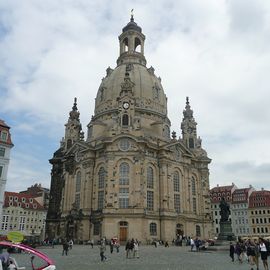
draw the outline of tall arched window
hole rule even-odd
[[[129,185],[129,167],[128,163],[124,162],[125,163],[121,163],[120,166],[119,184],[122,185]]]
[[[99,189],[103,189],[105,186],[105,170],[102,166],[99,170],[98,175],[98,187]]]
[[[128,208],[129,206],[129,186],[128,188],[129,182],[129,172],[130,172],[128,163],[124,162],[120,164],[119,179],[119,196],[118,194],[119,202],[119,208]]]
[[[81,188],[81,173],[79,170],[76,175],[76,185],[75,190],[76,192],[80,192]]]
[[[147,188],[149,188],[153,189],[154,187],[154,178],[153,169],[152,167],[148,167],[147,170]]]
[[[129,124],[129,118],[127,114],[123,114],[122,119],[122,126],[128,126]]]
[[[196,195],[196,182],[194,177],[192,177],[191,182],[192,191],[192,195]]]
[[[179,174],[176,170],[176,172],[174,172],[173,179],[174,186],[174,190],[175,192],[179,192],[180,190],[180,181]]]
[[[75,190],[75,204],[77,209],[81,208],[80,207],[80,199],[81,183],[81,173],[79,170],[76,175]]]
[[[152,222],[152,224],[151,222],[149,226],[150,234],[151,235],[157,235],[157,224]]]
[[[201,235],[201,229],[199,225],[196,225],[196,236],[200,237]]]

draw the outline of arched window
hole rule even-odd
[[[99,189],[103,189],[105,186],[105,170],[102,166],[99,170],[98,175],[98,187]]]
[[[81,188],[81,173],[82,172],[78,171],[76,177],[76,189],[75,187],[76,192],[80,192]]]
[[[192,177],[191,183],[192,191],[192,195],[196,195],[196,183],[194,177]]]
[[[179,192],[180,190],[180,181],[179,174],[178,172],[174,172],[173,179],[174,186],[174,190],[175,192]]]
[[[154,180],[153,169],[152,167],[148,167],[147,170],[147,188],[149,188],[153,189],[154,187]]]
[[[152,222],[152,224],[151,222],[149,228],[150,230],[150,235],[154,236],[157,235],[157,224]]]
[[[193,138],[189,138],[189,148],[193,148],[192,149],[194,148],[194,139]]]
[[[196,236],[200,237],[201,235],[201,230],[199,225],[196,225]]]
[[[128,189],[129,181],[129,167],[128,163],[124,162],[120,164],[119,183],[120,187],[119,188],[119,196],[118,194],[119,202],[119,208],[128,208],[129,206],[129,187]]]
[[[128,50],[128,38],[125,38],[123,41],[123,46],[124,52],[127,52]]]
[[[141,40],[140,39],[136,37],[135,40],[135,46],[134,50],[137,52],[141,52]]]
[[[122,185],[129,185],[129,167],[128,163],[125,162],[120,164],[119,184]]]
[[[129,118],[127,114],[123,114],[122,119],[122,126],[128,126],[129,124]]]

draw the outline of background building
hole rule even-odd
[[[0,119],[0,224],[1,222],[2,214],[2,210],[4,199],[4,194],[7,180],[7,176],[10,158],[10,153],[11,149],[13,146],[13,144],[11,140],[10,128],[4,121]]]
[[[251,234],[251,230],[249,218],[248,216],[249,198],[251,194],[251,193],[256,190],[251,186],[248,188],[236,189],[232,194],[232,200],[230,210],[231,210],[231,214],[232,228],[233,232],[236,237],[242,237],[247,236]]]
[[[249,211],[248,209],[249,215],[249,221],[251,228],[251,232],[252,236],[264,237],[270,235],[270,191],[264,190],[263,189],[259,191],[253,191],[249,199]]]
[[[120,52],[116,69],[108,68],[97,93],[95,105],[95,113],[88,125],[88,131],[85,141],[80,122],[76,98],[69,116],[61,146],[50,161],[52,165],[50,196],[46,233],[49,238],[60,237],[72,238],[78,240],[98,239],[105,236],[109,238],[117,236],[121,242],[133,237],[145,242],[152,239],[173,240],[177,234],[195,236],[206,238],[211,237],[212,227],[209,192],[209,174],[208,165],[210,161],[205,150],[201,147],[201,140],[197,133],[196,123],[187,97],[181,125],[182,137],[177,138],[176,132],[170,132],[170,121],[167,115],[167,98],[162,87],[160,77],[156,77],[154,67],[147,68],[144,53],[145,36],[132,17],[130,21],[124,28],[119,38]]]
[[[222,198],[222,196],[229,205],[231,204],[232,197],[232,193],[237,189],[237,187],[233,182],[232,185],[226,186],[220,186],[218,185],[210,190],[211,206],[212,215],[213,221],[213,227],[214,233],[217,237],[220,232],[220,220],[221,218],[220,213],[220,209],[219,205]],[[231,215],[230,213],[229,220],[231,220]]]
[[[47,188],[42,187],[41,184],[39,184],[35,183],[35,184],[28,188],[24,191],[20,191],[20,194],[27,194],[34,198],[35,198],[36,202],[37,200],[41,206],[42,205],[45,209],[48,209],[49,201],[49,196],[50,190]]]
[[[27,194],[23,194],[12,192],[5,192],[5,198],[3,210],[3,217],[1,225],[1,235],[7,235],[11,231],[19,231],[23,233],[25,237],[32,238],[36,240],[44,240],[45,223],[47,211],[31,196]]]

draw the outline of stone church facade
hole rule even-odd
[[[160,77],[156,76],[153,67],[147,68],[144,53],[145,36],[131,15],[130,22],[124,27],[119,37],[120,53],[115,69],[108,68],[97,92],[94,115],[87,126],[87,135],[85,139],[80,122],[76,97],[65,128],[65,136],[50,162],[52,164],[50,200],[46,223],[46,235],[50,238],[71,238],[78,241],[93,239],[118,237],[122,242],[134,237],[145,243],[157,238],[169,242],[178,235],[197,236],[208,239],[212,234],[212,225],[209,192],[209,172],[208,165],[211,161],[202,147],[200,138],[197,134],[196,123],[187,97],[181,125],[182,136],[177,139],[176,132],[170,132],[170,121],[167,115],[167,98],[162,87]]]

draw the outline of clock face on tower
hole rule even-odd
[[[128,102],[123,102],[123,107],[124,109],[128,109],[130,105],[129,104]]]

